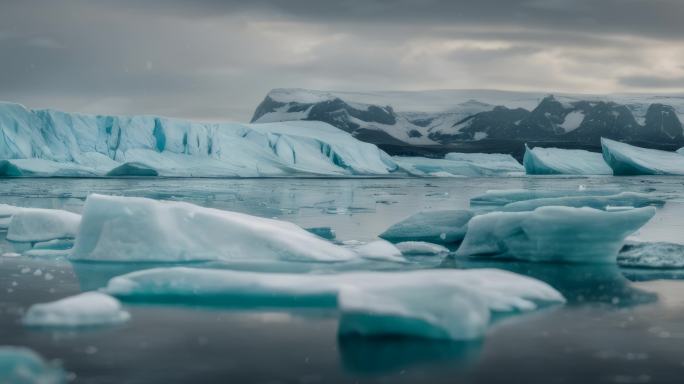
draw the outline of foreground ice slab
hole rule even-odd
[[[79,227],[81,219],[80,215],[68,211],[53,209],[25,208],[13,215],[9,223],[7,239],[14,242],[40,242],[49,240],[75,237]]]
[[[530,148],[526,145],[523,163],[527,174],[546,175],[564,174],[575,175],[610,175],[613,173],[611,168],[604,161],[601,153],[596,153],[583,150],[574,150],[554,148],[544,148],[540,147]]]
[[[492,162],[480,162],[468,160],[442,159],[437,159],[421,157],[405,157],[395,156],[393,159],[400,169],[411,175],[418,176],[447,177],[454,177],[503,176],[518,175],[522,174],[524,170],[521,165],[514,160],[515,164],[511,163],[501,164],[501,160],[496,160]]]
[[[443,339],[471,339],[483,336],[490,322],[492,313],[513,313],[535,310],[541,304],[564,302],[564,298],[555,290],[543,282],[501,270],[458,270],[450,269],[401,272],[363,272],[328,275],[296,274],[274,274],[186,268],[159,268],[136,272],[113,278],[106,288],[107,292],[123,299],[155,301],[206,301],[214,304],[248,306],[252,305],[337,307],[341,313],[339,332],[343,334],[382,335],[401,335]]]
[[[314,121],[261,124],[202,123],[152,116],[91,116],[51,110],[29,110],[18,104],[0,103],[0,176],[10,177],[35,176],[115,176],[150,175],[155,172],[162,176],[247,177],[279,176],[309,174],[322,175],[384,175],[395,171],[397,167],[390,157],[374,145],[359,141],[351,135],[328,124]]]
[[[594,263],[615,263],[618,252],[624,244],[625,238],[641,227],[655,215],[655,208],[649,207],[621,211],[609,212],[588,208],[550,207],[542,207],[530,212],[495,212],[474,217],[468,224],[466,236],[457,252],[457,256],[496,257],[512,258],[532,261]]]
[[[52,327],[83,327],[118,324],[127,321],[131,316],[122,309],[119,301],[108,295],[97,292],[87,292],[52,302],[32,305],[22,319],[23,324],[29,326]]]
[[[521,201],[508,204],[502,207],[502,211],[514,212],[519,211],[530,211],[543,206],[561,206],[581,208],[586,207],[603,210],[620,209],[631,207],[662,206],[666,201],[646,194],[631,192],[624,192],[616,195],[604,196],[577,196],[567,197],[545,198]]]
[[[448,243],[453,243],[461,241],[465,235],[467,223],[475,215],[471,212],[466,210],[445,210],[441,211],[428,211],[420,212],[409,217],[400,222],[393,225],[380,235],[379,237],[392,242],[417,241],[421,241],[441,244]]]
[[[193,260],[260,261],[297,261],[330,262],[353,260],[357,256],[353,251],[331,243],[289,222],[262,218],[245,214],[201,207],[188,203],[159,201],[143,198],[106,196],[93,194],[87,198],[83,212],[83,220],[71,258],[83,260],[116,261],[189,261]]]
[[[625,245],[618,255],[618,264],[623,267],[644,268],[671,269],[680,269],[684,268],[684,244],[669,243],[663,242],[655,242],[651,243],[647,242],[632,242]]]
[[[489,190],[484,194],[470,198],[470,206],[479,206],[496,207],[520,201],[545,198],[567,197],[578,196],[602,196],[615,195],[623,192],[617,188],[586,188],[582,186],[576,189],[550,190],[536,190],[518,189],[496,190]]]
[[[605,160],[613,170],[614,175],[684,175],[684,156],[676,152],[670,152],[638,147],[608,139],[602,138],[601,141],[603,152],[603,156]]]
[[[62,384],[67,382],[67,378],[65,373],[59,366],[47,363],[36,353],[28,348],[9,346],[0,346],[0,383],[9,384]]]

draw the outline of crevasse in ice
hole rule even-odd
[[[535,310],[542,304],[565,302],[561,294],[543,282],[517,274],[494,269],[466,270],[445,269],[396,272],[363,272],[332,274],[308,274],[260,273],[176,267],[151,269],[131,273],[113,278],[106,287],[105,291],[122,299],[141,299],[149,301],[163,301],[171,297],[178,301],[189,300],[196,302],[204,300],[209,304],[246,306],[261,305],[288,307],[294,306],[337,307],[341,315],[339,330],[340,334],[385,335],[400,335],[442,339],[471,339],[483,336],[489,324],[493,313],[510,314]]]
[[[615,263],[617,255],[627,236],[635,232],[655,215],[655,208],[647,207],[611,212],[588,208],[552,207],[539,207],[533,211],[521,212],[494,212],[474,217],[468,224],[466,236],[456,254],[460,256],[493,257],[512,258],[531,261],[593,263]]]

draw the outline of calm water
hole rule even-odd
[[[133,318],[123,326],[77,331],[49,331],[23,328],[18,322],[22,313],[30,304],[52,300],[104,285],[109,277],[143,267],[129,264],[76,263],[26,258],[0,258],[0,345],[24,345],[51,359],[58,359],[77,383],[323,383],[336,382],[563,383],[681,383],[684,376],[684,283],[678,280],[684,272],[626,269],[603,266],[576,266],[505,262],[445,261],[442,268],[501,267],[549,282],[569,299],[566,306],[511,319],[494,326],[483,340],[476,342],[445,342],[393,339],[336,338],[337,315],[328,311],[235,309],[150,305],[126,305]],[[225,180],[203,179],[94,180],[90,179],[0,180],[0,203],[80,211],[87,193],[104,193],[188,201],[192,203],[291,221],[304,227],[331,226],[341,240],[369,240],[395,222],[419,210],[468,208],[468,199],[489,189],[527,188],[536,189],[614,186],[627,190],[655,193],[669,199],[653,220],[636,235],[642,240],[684,242],[684,178],[551,178],[542,177],[499,179],[317,179]],[[0,233],[0,253],[10,247]]]

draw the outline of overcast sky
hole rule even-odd
[[[246,121],[270,89],[285,87],[354,91],[480,88],[591,93],[632,92],[684,92],[684,0],[485,0],[467,1],[445,0],[334,0],[227,0],[0,0],[0,100],[20,102],[30,107],[52,107],[70,111],[125,114],[144,113],[201,119]]]

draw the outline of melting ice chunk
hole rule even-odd
[[[87,292],[52,302],[32,305],[28,310],[22,320],[23,324],[29,326],[54,327],[82,327],[117,324],[127,321],[131,315],[122,309],[118,300],[108,295],[97,292]]]
[[[632,207],[659,206],[663,205],[665,201],[646,194],[630,192],[624,192],[616,195],[604,196],[579,196],[548,198],[535,199],[516,202],[505,205],[501,210],[510,212],[517,211],[530,211],[543,206],[563,206],[580,208],[581,207],[588,207],[603,210],[615,210],[615,207]]]
[[[394,244],[400,250],[403,255],[437,255],[449,253],[449,249],[441,245],[436,244],[427,242],[417,241],[408,241]]]
[[[148,177],[154,177],[160,174],[153,168],[142,163],[136,162],[128,162],[116,167],[107,173],[106,176],[116,177],[125,176]]]
[[[580,196],[603,196],[619,194],[621,190],[617,188],[591,188],[581,187],[576,189],[552,190],[533,190],[519,189],[497,190],[490,190],[483,194],[470,199],[470,206],[481,206],[496,207],[520,201],[545,198]]]
[[[675,243],[657,242],[650,243],[648,242],[630,242],[623,247],[618,256],[617,260],[619,265],[623,267],[646,268],[673,269],[677,269],[684,268],[684,245]]]
[[[526,144],[523,164],[527,174],[548,175],[559,174],[582,175],[611,175],[613,172],[603,159],[602,154],[583,150],[577,150],[553,148],[546,148],[536,147],[531,149]]]
[[[13,215],[8,228],[7,240],[18,242],[39,242],[64,238],[74,238],[78,230],[81,219],[80,215],[68,211],[52,209],[25,208]]]
[[[613,170],[614,175],[684,175],[684,157],[680,153],[657,150],[638,147],[608,139],[602,138],[601,141],[603,152],[603,156],[605,160]]]
[[[206,208],[187,203],[158,201],[142,198],[106,196],[93,194],[87,198],[83,213],[83,222],[71,258],[83,260],[139,261],[187,261],[194,260],[261,261],[272,260],[326,262],[347,261],[358,257],[353,251],[331,243],[291,223],[239,213]]]
[[[655,208],[651,207],[638,208],[630,210],[610,212],[587,208],[551,207],[540,207],[533,211],[523,212],[494,212],[475,217],[469,222],[466,236],[457,252],[458,256],[502,257],[533,261],[559,262],[614,263],[626,237],[641,227],[655,215]]]
[[[13,384],[62,384],[67,382],[67,378],[65,373],[59,366],[47,363],[36,353],[28,348],[8,346],[0,346],[0,383]]]
[[[113,278],[106,287],[106,291],[123,299],[141,298],[151,301],[168,299],[200,301],[204,299],[213,304],[232,305],[310,306],[337,307],[341,311],[340,334],[354,333],[365,335],[400,335],[447,339],[470,339],[482,336],[490,322],[492,313],[506,314],[536,310],[540,304],[565,302],[561,294],[543,282],[517,274],[494,269],[468,270],[445,269],[396,272],[362,272],[327,275],[277,274],[186,268],[179,267],[151,269],[132,273]]]
[[[475,215],[471,212],[466,210],[444,210],[440,211],[424,211],[413,215],[393,225],[380,235],[379,237],[392,242],[415,241],[422,241],[441,244],[458,242],[462,240],[466,232],[466,228],[468,221]]]
[[[367,243],[353,246],[352,249],[359,255],[364,258],[372,260],[397,261],[401,262],[406,260],[402,256],[402,252],[394,245],[388,241],[380,240],[378,241],[374,241]]]

